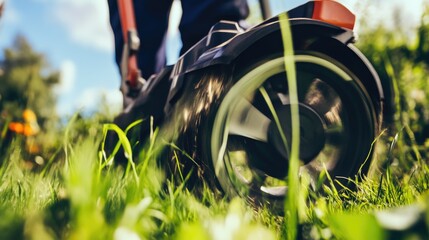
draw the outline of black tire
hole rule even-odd
[[[258,205],[268,203],[275,209],[281,209],[287,189],[286,182],[288,162],[275,137],[277,128],[273,128],[273,114],[258,91],[259,87],[264,87],[269,95],[273,105],[280,114],[284,122],[288,120],[287,91],[283,58],[271,56],[241,71],[237,71],[223,84],[217,99],[213,101],[194,135],[199,138],[196,146],[200,147],[199,162],[206,166],[205,172],[209,171],[209,178],[216,182],[223,192],[232,197],[238,195]],[[296,53],[297,82],[302,126],[307,126],[307,136],[301,135],[300,155],[304,160],[304,165],[299,169],[309,171],[314,185],[325,166],[333,179],[338,179],[345,184],[344,178],[352,178],[361,170],[365,175],[371,155],[371,145],[377,133],[379,119],[370,98],[356,75],[340,63],[324,54],[306,51]],[[237,122],[237,118],[250,118],[250,122],[240,126],[244,122]],[[288,124],[282,123],[285,135],[289,135]],[[316,137],[310,141],[303,139],[311,136]],[[251,123],[252,118],[257,118],[256,122]],[[257,128],[263,130],[252,131]],[[311,103],[309,98],[314,98]]]

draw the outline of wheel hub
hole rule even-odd
[[[299,104],[300,134],[300,160],[307,164],[315,158],[323,148],[325,144],[324,121],[318,114],[318,113],[308,106],[303,104]],[[281,161],[287,160],[284,162],[288,165],[289,154],[287,149],[290,149],[292,137],[292,130],[290,104],[279,107],[277,112],[280,122],[282,132],[287,139],[287,143],[283,142],[280,129],[274,121],[270,124],[268,131],[268,141],[278,152],[283,158],[278,160]]]

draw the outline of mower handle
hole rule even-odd
[[[141,74],[137,64],[137,54],[140,44],[140,40],[137,32],[133,4],[132,0],[117,0],[122,30],[123,35],[124,43],[121,62],[121,80],[122,78],[121,90],[124,96],[124,98],[127,97],[135,98],[138,94],[142,86],[145,81],[141,76]]]
[[[270,8],[269,3],[270,0],[259,0],[260,10],[261,8],[262,19],[265,20],[272,16],[272,13]]]
[[[2,17],[4,6],[4,2],[1,0],[0,1],[0,19]]]

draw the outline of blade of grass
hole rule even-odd
[[[298,101],[297,82],[296,71],[294,57],[292,34],[287,14],[286,12],[279,15],[279,21],[283,45],[284,47],[284,62],[287,78],[291,108],[292,139],[290,156],[289,161],[288,180],[288,195],[285,204],[285,212],[289,212],[289,217],[287,223],[287,238],[291,240],[297,238],[298,216],[297,212],[298,208],[299,188],[299,156],[300,134],[300,129]]]
[[[133,156],[131,144],[130,143],[125,132],[115,124],[105,124],[103,127],[103,132],[106,134],[108,130],[109,131],[113,131],[118,135],[119,141],[123,147],[125,156],[128,160],[128,166],[125,175],[128,175],[129,170],[129,166],[132,169],[133,173],[135,179],[137,184],[139,184],[139,177],[137,173],[135,164],[133,160]]]
[[[370,161],[371,155],[375,146],[376,142],[380,140],[380,138],[384,135],[387,130],[388,129],[384,129],[372,142],[370,148],[366,157],[364,161],[361,165],[358,171],[358,175],[361,176],[362,176],[362,171],[363,167],[367,164],[368,161]]]
[[[103,128],[103,139],[101,148],[103,151],[103,157],[105,160],[101,168],[103,168],[107,165],[109,165],[114,158],[114,157],[117,153],[118,152],[121,145],[121,141],[118,141],[115,146],[114,149],[110,155],[106,159],[104,148],[105,150],[105,144],[107,136],[107,132],[110,130],[107,128]],[[136,126],[142,123],[144,121],[141,119],[131,123],[125,130],[124,132],[126,136],[130,130]]]

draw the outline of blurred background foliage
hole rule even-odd
[[[57,120],[56,109],[56,99],[52,89],[60,82],[59,72],[51,70],[44,55],[33,50],[29,43],[24,36],[17,36],[13,45],[9,48],[4,49],[4,59],[1,60],[0,65],[1,72],[0,79],[1,83],[0,96],[0,110],[2,117],[18,119],[21,117],[23,109],[32,109],[38,117],[39,123],[42,127],[51,120]]]
[[[33,154],[41,154],[45,151],[51,153],[53,148],[55,148],[59,139],[58,134],[59,119],[56,113],[56,97],[53,90],[60,80],[60,76],[59,72],[50,68],[45,56],[41,53],[36,52],[31,46],[24,36],[17,36],[12,46],[3,50],[4,59],[0,59],[0,127],[1,131],[0,148],[0,153],[5,151],[10,142],[12,133],[9,131],[8,127],[11,122],[24,123],[23,115],[24,111],[28,109],[35,113],[39,130],[37,135],[26,138],[20,136],[15,140],[22,142],[24,149]]]
[[[359,35],[357,46],[371,62],[385,87],[385,97],[392,103],[384,105],[386,114],[384,127],[386,127],[391,136],[398,135],[400,140],[395,142],[391,138],[389,143],[393,143],[392,158],[387,160],[406,168],[402,170],[411,169],[421,159],[427,159],[429,146],[429,22],[429,4],[425,3],[419,26],[415,28],[406,28],[403,23],[406,22],[406,16],[402,16],[399,8],[393,14],[393,27],[389,28],[381,24],[370,27],[363,16],[361,26],[362,30]]]
[[[383,84],[387,85],[387,83],[392,82],[393,88],[386,93],[386,98],[390,99],[393,104],[389,106],[385,106],[392,117],[391,119],[386,119],[389,123],[402,124],[410,124],[418,135],[419,142],[425,141],[428,136],[429,132],[427,128],[428,118],[429,85],[427,84],[429,77],[429,5],[427,5],[421,17],[420,26],[416,29],[405,29],[400,22],[406,21],[402,15],[394,13],[394,24],[393,29],[389,29],[382,25],[379,25],[371,28],[366,24],[364,16],[361,24],[363,29],[359,35],[357,46],[371,62],[379,75]],[[396,91],[395,95],[392,91]]]

